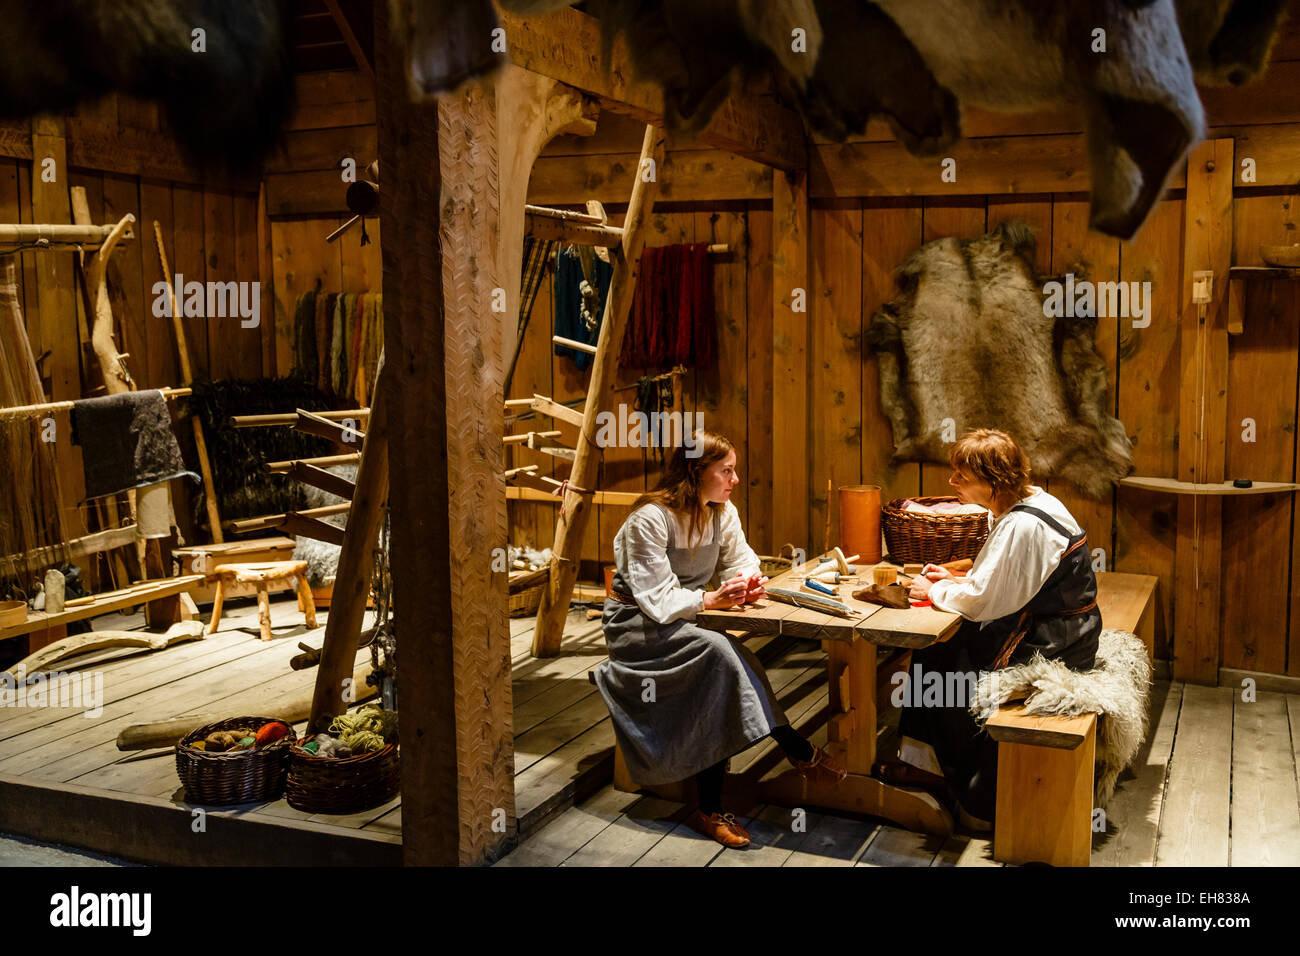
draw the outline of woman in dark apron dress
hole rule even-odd
[[[929,564],[911,586],[913,599],[930,599],[936,608],[962,615],[967,620],[950,640],[913,653],[912,678],[932,671],[944,675],[943,688],[966,689],[970,681],[947,679],[948,674],[968,675],[1026,661],[1037,653],[1080,671],[1092,668],[1102,627],[1096,603],[1097,586],[1085,533],[1059,500],[1029,482],[1028,460],[1015,441],[1004,432],[980,428],[960,438],[949,457],[955,472],[949,481],[960,499],[990,509],[992,529],[967,576],[959,579],[944,569]],[[920,693],[911,693],[900,717],[900,757],[906,766],[892,769],[898,783],[933,783],[940,776],[956,800],[959,820],[973,830],[990,829],[996,803],[997,745],[968,712],[968,699],[943,700],[941,706],[923,706]]]
[[[755,655],[740,643],[693,623],[699,610],[732,607],[764,596],[758,557],[747,544],[730,494],[737,483],[735,448],[726,438],[699,430],[688,444],[676,449],[656,490],[640,497],[614,540],[613,597],[606,599],[602,621],[610,658],[595,669],[596,683],[609,708],[619,745],[633,779],[644,786],[695,778],[700,806],[686,821],[691,828],[729,847],[747,846],[750,837],[730,813],[723,813],[721,795],[727,759],[770,735],[803,776],[821,781],[841,781],[846,773],[790,726]]]

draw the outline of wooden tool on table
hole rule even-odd
[[[766,593],[775,600],[801,607],[847,617],[852,615],[852,610],[846,605],[839,601],[812,593],[794,591],[782,588],[769,588]]]

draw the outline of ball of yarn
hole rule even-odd
[[[351,733],[342,739],[354,754],[369,753],[383,748],[386,744],[384,738],[378,734],[371,731],[363,730]]]

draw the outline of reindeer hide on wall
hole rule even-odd
[[[1031,266],[1036,239],[1027,225],[1013,221],[975,239],[946,238],[927,243],[898,267],[896,295],[873,315],[866,341],[879,362],[881,403],[891,423],[895,445],[893,461],[947,462],[951,444],[943,441],[945,429],[958,435],[977,427],[999,428],[1011,434],[1028,453],[1034,477],[1063,477],[1096,499],[1133,468],[1130,443],[1122,423],[1107,413],[1107,365],[1095,349],[1096,318],[1053,318],[1045,314],[1043,289]]]

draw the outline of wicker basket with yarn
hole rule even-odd
[[[310,813],[348,814],[372,808],[394,797],[400,789],[400,771],[398,742],[395,733],[382,748],[366,753],[345,757],[330,757],[315,755],[303,748],[318,736],[308,736],[291,747],[285,797],[291,807]]]
[[[176,747],[176,764],[179,777],[190,803],[217,806],[276,800],[282,795],[285,787],[289,749],[295,735],[292,730],[284,737],[264,747],[211,753],[194,749],[191,744],[203,740],[213,732],[247,728],[255,733],[268,723],[289,723],[278,718],[246,716],[231,718],[205,725],[187,734]]]
[[[929,506],[944,502],[958,502],[954,495],[892,499],[882,509],[882,526],[889,555],[895,563],[942,563],[976,557],[988,534],[987,512],[960,514],[940,514],[902,510],[906,500]]]

